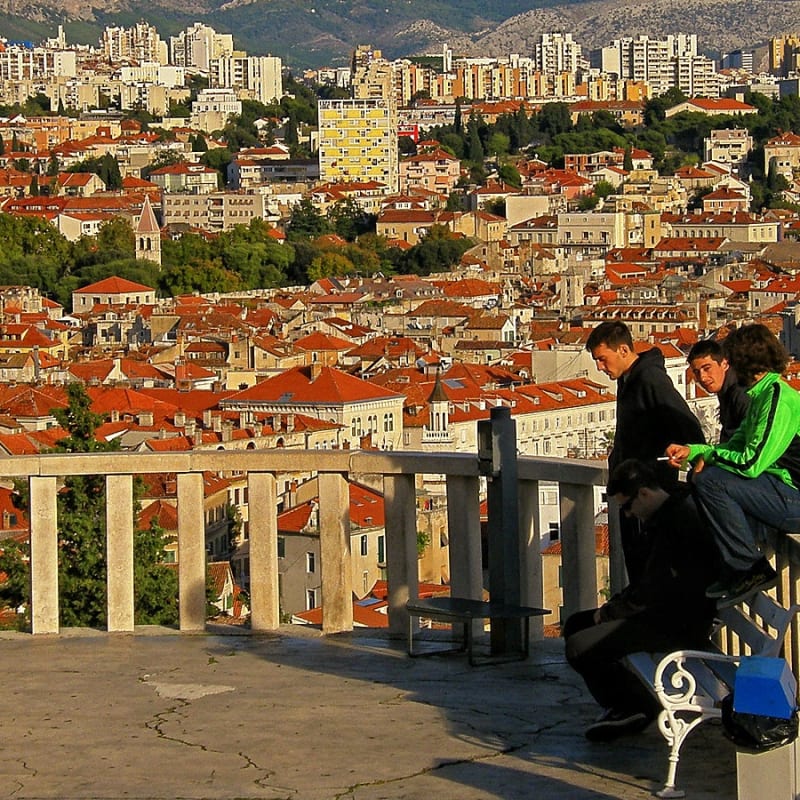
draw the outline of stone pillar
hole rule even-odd
[[[541,548],[541,537],[539,507],[539,481],[532,480],[519,482],[519,510],[520,554],[519,558],[520,570],[520,595],[521,605],[542,608],[544,603],[543,590],[543,570]],[[544,634],[544,617],[537,616],[530,619],[530,636],[532,640],[542,639]]]
[[[58,564],[58,547],[56,490],[56,477],[33,477],[29,477],[30,504],[30,569],[31,591],[31,621],[33,634],[59,633]]]
[[[350,547],[349,505],[349,488],[345,476],[337,473],[320,473],[319,478],[319,518],[323,615],[322,629],[324,634],[352,631],[353,621],[352,571]]]
[[[109,631],[119,631],[132,632],[134,628],[134,587],[133,532],[134,527],[133,506],[133,484],[131,475],[108,475],[106,479],[107,595],[107,626]]]
[[[451,591],[451,596],[481,600],[483,584],[481,544],[479,478],[450,475],[446,476],[448,529]],[[473,624],[473,634],[482,632],[482,621],[476,620]]]
[[[202,473],[179,473],[177,477],[178,519],[179,594],[180,616],[180,629],[184,631],[201,631],[205,629],[206,611],[206,574],[204,496],[203,477]]]
[[[277,540],[277,494],[275,477],[268,473],[258,473],[250,472],[248,476],[250,565],[250,594],[251,630],[276,630],[280,624],[280,603],[279,594]]]
[[[408,598],[418,598],[418,571],[417,534],[415,475],[386,475],[384,479],[384,492],[389,628],[392,635],[404,636],[408,629],[408,615],[405,608]]]
[[[736,761],[737,767],[737,800],[764,800],[764,798],[797,798],[800,785],[800,765],[798,757],[798,749],[800,742],[796,741],[770,751],[759,753],[748,753],[737,751]]]
[[[598,595],[596,563],[596,547],[594,531],[593,486],[587,485],[561,483],[559,487],[560,491],[560,507],[561,529],[564,614],[564,620],[577,611],[597,607]]]

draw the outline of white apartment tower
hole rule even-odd
[[[105,27],[100,42],[104,58],[113,63],[120,63],[129,61],[144,62],[157,62],[164,65],[168,64],[168,55],[166,43],[162,41],[155,27],[143,21],[129,28],[119,27]]]
[[[321,180],[327,182],[358,182],[375,181],[385,184],[390,192],[397,192],[399,175],[397,116],[394,99],[373,98],[369,99],[331,100],[320,100],[318,104],[319,116],[319,156]]]
[[[604,73],[615,75],[620,79],[646,82],[656,96],[676,86],[689,96],[702,96],[715,97],[719,95],[719,84],[713,61],[697,53],[697,34],[675,34],[662,39],[654,39],[644,35],[638,37],[614,40],[611,45],[601,49],[601,68]]]
[[[283,97],[282,82],[282,63],[280,58],[269,56],[248,56],[235,54],[212,59],[209,68],[209,80],[211,88],[231,88],[239,90],[251,99],[268,104]]]
[[[558,74],[566,72],[576,73],[582,66],[582,50],[581,45],[574,41],[571,33],[542,33],[534,47],[534,60],[537,69],[546,74]]]
[[[181,66],[190,71],[195,71],[205,74],[209,72],[211,60],[232,55],[234,51],[233,38],[232,34],[219,34],[211,27],[198,22],[183,30],[176,36],[170,38],[171,63],[176,66]]]

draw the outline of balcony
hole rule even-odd
[[[541,625],[533,624],[530,661],[470,669],[462,657],[406,658],[406,600],[417,595],[416,475],[443,476],[446,488],[452,594],[480,598],[482,579],[480,528],[481,463],[476,455],[390,452],[249,450],[155,454],[53,454],[4,460],[3,475],[29,478],[31,505],[32,634],[0,634],[6,664],[15,666],[6,681],[7,709],[16,723],[2,726],[0,744],[8,793],[20,797],[174,797],[423,798],[623,798],[641,797],[659,787],[666,772],[666,746],[654,725],[641,736],[612,746],[587,743],[581,734],[598,710],[564,659],[561,641],[542,638]],[[543,604],[538,505],[540,480],[559,484],[565,613],[597,604],[593,507],[594,486],[605,483],[606,471],[598,462],[522,457],[516,461],[521,541],[519,568],[522,604]],[[58,629],[56,493],[60,475],[105,474],[107,487],[109,632]],[[205,620],[205,563],[202,473],[246,471],[250,502],[251,632],[224,633]],[[178,504],[180,631],[138,627],[133,637],[132,536],[132,477],[149,472],[176,472]],[[277,589],[276,475],[318,472],[323,609],[322,630],[280,625]],[[367,474],[384,477],[389,630],[353,629],[347,478]],[[694,735],[683,751],[678,781],[698,800],[736,797],[735,751],[718,729],[708,726]],[[785,596],[796,588],[800,558],[781,553]],[[620,562],[612,557],[612,587],[620,580]],[[787,650],[796,663],[797,630]]]

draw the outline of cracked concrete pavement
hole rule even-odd
[[[598,711],[565,661],[560,641],[536,643],[529,661],[471,668],[462,656],[408,659],[403,644],[373,630],[322,638],[315,629],[288,627],[272,635],[233,635],[219,631],[192,635],[148,628],[129,636],[79,630],[58,637],[0,633],[0,651],[5,674],[0,695],[0,796],[25,800],[149,800],[255,798],[310,800],[469,800],[541,798],[646,798],[660,785],[666,770],[666,745],[654,726],[641,735],[610,745],[588,744],[581,733]],[[735,753],[718,728],[706,725],[685,744],[678,779],[695,800],[735,798]]]

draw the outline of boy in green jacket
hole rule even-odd
[[[671,445],[665,450],[670,462],[676,468],[689,462],[694,466],[691,481],[696,501],[709,526],[720,553],[723,565],[719,580],[707,588],[707,596],[717,598],[720,605],[729,605],[759,589],[767,588],[776,582],[776,573],[756,545],[754,526],[759,523],[780,529],[794,529],[800,522],[800,394],[780,378],[789,360],[785,350],[768,328],[758,323],[737,328],[724,342],[727,357],[742,384],[747,387],[751,402],[743,422],[727,443],[713,445]]]

